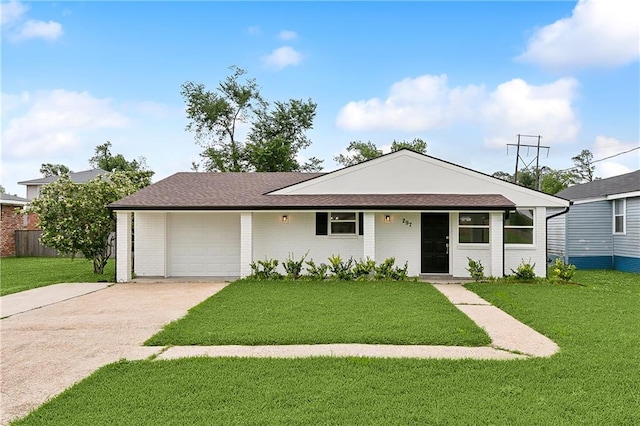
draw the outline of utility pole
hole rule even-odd
[[[539,163],[540,149],[546,149],[548,157],[550,147],[541,145],[542,135],[527,135],[517,134],[517,144],[507,144],[507,153],[509,146],[516,146],[516,159],[514,177],[514,183],[518,183],[519,162],[520,163],[524,164],[524,170],[527,170],[533,173],[535,177],[535,189],[540,190],[540,172]],[[531,148],[536,148],[536,156],[530,161],[525,161],[521,154],[521,147],[527,147],[527,157]],[[538,143],[534,145],[522,143],[521,138],[536,138]],[[535,160],[535,171],[531,171],[531,167]]]

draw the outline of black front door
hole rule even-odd
[[[449,273],[449,257],[448,253],[449,233],[449,213],[423,213],[421,216],[421,273]]]

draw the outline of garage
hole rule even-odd
[[[234,213],[186,212],[184,213],[169,213],[167,219],[167,275],[177,277],[186,276],[209,277],[240,276],[240,221],[239,214]]]

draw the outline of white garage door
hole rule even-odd
[[[225,276],[240,276],[240,221],[239,214],[229,213],[207,213],[191,212],[189,213],[172,213],[168,215],[168,241],[167,245],[168,271],[168,276],[191,276],[202,277]]]

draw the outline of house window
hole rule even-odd
[[[625,223],[626,199],[619,199],[614,201],[614,214],[613,218],[614,232],[616,234],[625,234]]]
[[[531,209],[517,209],[515,213],[511,213],[504,223],[504,242],[507,244],[533,244],[534,240],[534,211]]]
[[[459,243],[489,243],[489,213],[460,213],[459,218]]]
[[[356,235],[358,229],[357,224],[357,216],[355,212],[333,212],[329,214],[330,222],[330,233],[333,235]]]

